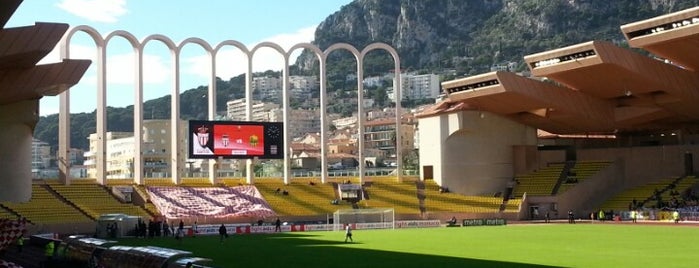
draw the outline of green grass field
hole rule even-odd
[[[319,232],[239,235],[231,236],[221,244],[217,236],[187,238],[179,244],[174,238],[153,239],[122,239],[119,244],[160,246],[192,251],[196,256],[211,258],[215,262],[207,264],[214,267],[435,267],[661,267],[699,267],[699,227],[685,226],[665,226],[618,224],[537,224],[480,227],[380,230],[354,230],[354,243],[344,243],[344,232]]]

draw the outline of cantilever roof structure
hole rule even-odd
[[[4,0],[0,6],[0,23],[3,27],[0,31],[0,106],[25,100],[38,99],[44,96],[51,96],[59,94],[78,82],[91,63],[89,60],[76,60],[70,59],[57,63],[42,65],[35,65],[53,49],[63,35],[68,29],[68,25],[60,23],[37,23],[33,26],[5,29],[4,26],[22,1],[18,0]]]
[[[655,130],[695,128],[699,125],[699,75],[695,67],[699,67],[699,7],[676,13],[622,27],[632,32],[629,44],[649,47],[649,51],[668,59],[668,61],[655,59],[604,41],[592,41],[523,57],[533,75],[540,78],[529,78],[506,72],[489,73],[441,83],[448,98],[440,107],[455,106],[455,103],[463,103],[472,109],[488,111],[549,132],[559,134],[581,134],[631,132]],[[653,21],[664,25],[673,21],[677,27],[666,31],[653,31],[648,37],[636,33],[655,27]]]
[[[681,11],[621,26],[622,31],[626,37],[631,47],[641,48],[675,63],[688,69],[699,71],[699,6]]]

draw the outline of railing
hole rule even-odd
[[[373,177],[378,176],[387,176],[394,175],[396,170],[395,168],[384,168],[380,169],[373,169],[365,170],[365,176]],[[332,170],[328,171],[328,177],[359,177],[359,171],[355,169],[349,170]],[[318,169],[318,171],[292,171],[292,177],[297,178],[315,178],[320,177],[321,173]],[[246,173],[243,171],[217,171],[217,177],[222,178],[244,178]],[[263,171],[254,173],[256,178],[279,178],[283,177],[283,172],[270,172]],[[144,178],[148,179],[153,178],[170,178],[170,172],[144,172]],[[191,172],[185,171],[182,175],[183,178],[208,178],[208,172]],[[56,179],[58,174],[38,174],[33,178],[40,179]],[[403,175],[410,176],[420,176],[419,170],[403,170]],[[76,176],[78,174],[73,174],[72,179],[81,179],[86,178],[87,174]],[[127,179],[131,177],[129,176],[117,178],[111,177],[108,179]]]

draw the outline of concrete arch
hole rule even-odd
[[[105,38],[105,50],[107,49],[110,41],[117,37],[122,37],[131,45],[134,52],[134,68],[136,71],[134,78],[134,104],[133,119],[134,137],[142,137],[143,111],[143,78],[143,73],[142,69],[143,63],[143,56],[141,42],[134,35],[129,32],[121,30],[110,32]],[[134,154],[134,169],[132,174],[134,181],[139,184],[143,184],[143,178],[142,174],[143,166],[143,158],[142,154]],[[134,151],[138,152],[142,151],[142,142],[134,142]]]
[[[78,31],[84,31],[92,38],[96,45],[98,52],[98,89],[104,92],[105,76],[106,46],[111,39],[118,36],[125,38],[132,46],[136,54],[136,92],[134,112],[134,135],[141,137],[143,118],[142,114],[143,74],[143,52],[148,43],[156,40],[162,42],[170,51],[173,63],[173,78],[172,95],[171,136],[172,143],[171,154],[177,155],[179,151],[179,110],[180,72],[179,65],[181,49],[187,44],[191,43],[200,45],[208,54],[210,58],[211,68],[209,91],[209,116],[211,120],[215,114],[216,92],[215,62],[218,52],[225,46],[232,46],[241,50],[246,56],[248,60],[246,75],[246,98],[251,100],[252,59],[257,50],[263,47],[268,47],[278,52],[284,60],[283,69],[283,99],[285,130],[285,143],[289,145],[290,139],[288,135],[289,105],[289,60],[293,52],[298,49],[303,48],[311,50],[319,60],[320,66],[321,108],[324,113],[327,105],[326,90],[326,71],[328,55],[336,50],[344,49],[353,54],[357,62],[358,92],[358,108],[360,116],[359,125],[360,139],[359,158],[363,159],[363,116],[362,99],[363,57],[369,52],[375,49],[383,49],[388,51],[394,58],[398,78],[400,73],[398,56],[394,49],[383,43],[370,44],[360,52],[352,45],[345,43],[334,44],[322,51],[316,46],[310,43],[300,43],[293,46],[286,52],[279,44],[271,42],[263,42],[249,49],[243,44],[234,40],[226,40],[213,47],[203,39],[197,38],[188,38],[177,44],[168,37],[160,34],[149,35],[139,42],[131,33],[119,30],[110,33],[104,38],[94,28],[87,26],[78,26],[65,35],[61,43],[61,50],[63,58],[68,58],[71,37]],[[62,128],[59,135],[59,155],[67,159],[69,146],[68,111],[68,90],[62,96],[60,121]],[[105,98],[103,94],[98,97],[98,122],[97,133],[102,135],[106,132],[104,113],[99,112],[106,109],[104,103],[99,100]],[[140,156],[134,156],[138,162],[134,170],[134,180],[139,184],[143,183],[142,160]],[[176,184],[180,182],[179,167],[184,165],[177,158],[172,164],[171,177]],[[285,182],[290,183],[289,147],[285,147],[284,178]],[[322,113],[321,120],[321,143],[326,144],[325,138],[328,126],[326,115]],[[105,164],[96,168],[98,172],[97,177],[99,182],[105,183]],[[327,174],[325,146],[323,145],[322,166],[323,182]],[[98,146],[96,153],[105,161],[105,139],[102,139],[102,146]],[[61,177],[68,180],[69,168],[68,164],[64,162]],[[251,120],[252,105],[248,100],[247,107],[247,120]],[[215,178],[214,166],[212,162],[209,171],[212,184]],[[364,177],[363,165],[360,165],[360,182]],[[252,182],[252,172],[248,172],[248,183]],[[252,161],[248,161],[248,171],[252,170]],[[140,151],[141,144],[137,144],[135,150]],[[394,82],[398,89],[400,84]]]
[[[214,120],[216,113],[216,97],[217,93],[216,84],[216,66],[215,51],[211,45],[203,39],[194,37],[190,37],[180,42],[177,52],[177,63],[176,67],[177,86],[173,88],[172,96],[178,96],[171,99],[173,103],[172,107],[177,106],[177,110],[173,109],[171,113],[173,115],[171,127],[173,126],[171,136],[173,141],[182,139],[172,134],[173,133],[178,132],[175,124],[180,119],[179,76],[180,71],[179,60],[182,49],[189,44],[196,44],[205,50],[209,58],[209,69],[210,71],[208,79],[209,84],[207,94],[208,100],[207,111],[209,120]],[[215,182],[215,177],[213,165],[210,165],[209,182],[213,185]],[[185,162],[179,163],[179,157],[177,157],[178,161],[177,165],[173,165],[173,174],[177,174],[175,170],[181,163],[183,167]],[[180,175],[172,177],[178,185],[180,181]],[[175,152],[178,148],[178,144],[172,143],[172,151]]]
[[[375,50],[383,50],[389,53],[392,57],[394,61],[394,73],[393,86],[396,98],[396,106],[395,129],[396,133],[395,137],[396,151],[396,168],[398,181],[402,181],[402,153],[398,146],[403,142],[400,134],[401,128],[401,113],[400,115],[402,96],[401,97],[402,85],[400,75],[400,60],[397,51],[392,47],[384,43],[372,43],[365,47],[361,52],[361,59],[363,60],[368,53]]]
[[[359,58],[360,54],[361,54],[359,50],[358,50],[353,46],[349,44],[345,43],[337,43],[330,46],[324,50],[324,53],[326,57],[331,53],[334,51],[338,50],[343,49],[348,51],[356,57]]]
[[[226,46],[232,46],[237,48],[240,50],[247,56],[251,53],[250,52],[246,46],[240,42],[235,40],[225,40],[216,45],[216,46],[213,51],[214,51],[214,55],[218,55],[217,54],[220,50],[222,48]]]
[[[153,34],[155,35],[150,35],[146,37],[141,40],[140,48],[140,51],[144,51],[143,50],[147,44],[151,41],[159,41],[166,45],[171,52],[172,53],[176,52],[178,48],[175,44],[169,37],[163,35],[157,34]]]
[[[253,48],[250,52],[250,57],[253,57],[257,50],[264,47],[271,48],[275,50],[286,59],[288,58],[287,55],[286,51],[279,45],[275,43],[271,42],[262,42],[253,47]]]
[[[364,119],[363,98],[363,57],[360,51],[350,44],[344,43],[339,43],[329,46],[324,52],[326,60],[330,53],[335,52],[333,51],[344,49],[354,55],[356,62],[357,86],[357,114],[358,136],[359,138],[357,152],[357,161],[359,164],[359,179],[360,183],[364,183],[364,153],[363,155],[364,147]]]
[[[70,29],[64,36],[61,41],[61,59],[69,59],[69,52],[70,42],[73,36],[78,32],[83,32],[87,34],[92,38],[95,43],[95,47],[104,47],[105,42],[101,35],[97,30],[92,27],[85,25],[81,25]]]
[[[319,70],[320,102],[320,114],[321,128],[320,132],[321,156],[321,183],[325,183],[327,181],[328,173],[327,146],[327,132],[329,127],[329,123],[327,117],[327,95],[326,54],[316,46],[310,43],[300,43],[291,47],[287,53],[289,57],[296,49],[300,49],[302,48],[311,50],[316,56],[319,61]]]
[[[105,75],[106,70],[105,65],[106,52],[105,41],[97,30],[89,26],[82,25],[70,29],[64,36],[61,41],[61,59],[68,59],[70,56],[70,43],[75,33],[79,32],[83,32],[92,38],[95,43],[98,78],[97,81],[97,98],[98,106],[105,106],[106,102],[105,89],[106,86]],[[59,176],[59,180],[64,183],[70,184],[70,164],[69,160],[70,142],[70,92],[67,90],[62,92],[59,96],[60,107],[59,108],[59,150],[58,154]],[[97,164],[104,163],[105,158],[103,153],[107,143],[99,136],[101,142],[98,143],[96,150],[98,155]],[[96,131],[98,134],[106,132],[106,120],[101,120],[97,119]],[[96,113],[98,118],[106,118],[104,111],[107,108],[101,109],[97,108]]]
[[[283,126],[283,137],[285,145],[283,149],[284,155],[284,165],[283,163],[284,173],[283,178],[285,184],[289,184],[291,175],[290,168],[290,162],[289,153],[290,141],[288,121],[289,119],[289,93],[288,95],[289,88],[289,54],[278,44],[271,42],[262,42],[253,47],[253,48],[250,52],[250,68],[252,65],[252,59],[254,58],[254,54],[261,48],[265,47],[270,48],[278,52],[283,57],[282,86],[282,92],[283,122],[287,122]],[[247,106],[246,108],[251,109],[252,101],[246,101]],[[251,172],[248,172],[248,182],[252,181]],[[252,74],[251,73],[247,76],[251,79]],[[248,88],[246,84],[246,93],[248,92]],[[246,170],[252,170],[250,167]],[[247,71],[251,72],[251,68]],[[250,111],[247,115],[251,115]],[[251,121],[251,118],[247,119]]]
[[[105,47],[107,46],[110,40],[116,37],[121,37],[127,40],[132,46],[135,50],[138,50],[140,46],[140,43],[136,37],[134,36],[129,32],[121,30],[117,30],[110,33],[104,38]]]

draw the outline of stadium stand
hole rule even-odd
[[[341,202],[336,205],[331,203],[338,198],[332,183],[319,184],[309,185],[309,179],[297,179],[291,180],[290,184],[285,185],[282,179],[274,179],[270,178],[256,180],[255,185],[267,201],[272,209],[280,216],[297,216],[320,215],[331,214],[337,210],[343,208],[351,208],[350,204],[345,202]],[[284,190],[288,192],[288,196],[283,194]]]
[[[551,163],[544,167],[529,174],[516,176],[517,185],[514,187],[513,196],[520,198],[526,193],[531,196],[544,196],[551,195],[555,186],[562,174],[565,164],[566,163]]]
[[[218,218],[232,218],[249,217],[254,219],[274,216],[274,213],[257,189],[253,186],[221,187],[191,187],[169,186],[147,186],[146,189],[152,202],[165,217],[169,219],[180,218],[195,218],[203,220],[209,218],[213,219]]]
[[[28,202],[22,203],[4,202],[0,204],[3,207],[15,213],[20,216],[25,217],[29,222],[37,224],[66,223],[91,222],[90,218],[68,203],[57,196],[49,190],[46,185],[35,183],[32,186],[32,199]]]
[[[506,201],[504,210],[503,211],[503,212],[508,213],[516,213],[520,211],[520,206],[522,203],[522,199],[520,198],[511,198]]]
[[[134,188],[134,194],[135,194],[139,196],[142,201],[143,199],[142,207],[151,215],[161,215],[160,211],[157,208],[152,202],[148,193],[144,185],[134,185],[133,190]]]
[[[239,186],[247,184],[245,178],[221,178],[220,180],[219,178],[219,183],[225,186]]]
[[[610,210],[614,210],[618,211],[623,210],[628,210],[631,203],[635,200],[637,201],[638,207],[644,207],[649,208],[658,206],[655,199],[656,194],[662,196],[668,190],[670,185],[675,184],[678,190],[682,187],[686,189],[693,185],[692,177],[687,177],[687,179],[683,178],[668,178],[655,182],[649,183],[623,191],[615,196],[609,199],[599,207],[604,211]],[[664,200],[669,202],[669,198]]]
[[[563,193],[570,188],[594,175],[598,172],[609,166],[612,163],[608,161],[577,161],[574,165],[568,172],[565,177],[565,179],[560,186],[556,194],[560,194]]]
[[[212,186],[212,183],[207,179],[209,178],[183,178],[180,184],[180,186],[200,187],[208,187]]]
[[[154,186],[175,186],[175,184],[171,179],[167,178],[149,178],[145,179],[145,185]]]
[[[0,219],[12,219],[17,217],[17,215],[12,212],[1,206],[0,207]]]
[[[414,181],[408,181],[398,182],[393,178],[373,178],[365,184],[363,188],[365,193],[364,200],[359,202],[359,206],[363,208],[373,208],[394,207],[395,213],[402,214],[419,214],[420,210],[417,189],[416,185]]]
[[[101,214],[122,213],[133,216],[139,216],[147,218],[152,216],[141,207],[128,203],[122,203],[117,199],[103,186],[96,184],[94,180],[74,180],[72,185],[62,185],[57,182],[47,183],[47,186],[88,215],[92,220],[99,218]]]
[[[430,179],[425,182],[425,203],[426,211],[433,212],[455,212],[478,213],[494,213],[498,212],[503,201],[503,197],[483,196],[469,196],[448,192],[440,192],[439,190],[440,186]]]
[[[106,181],[106,185],[109,186],[119,186],[128,185],[132,185],[134,184],[132,179],[107,179]]]

